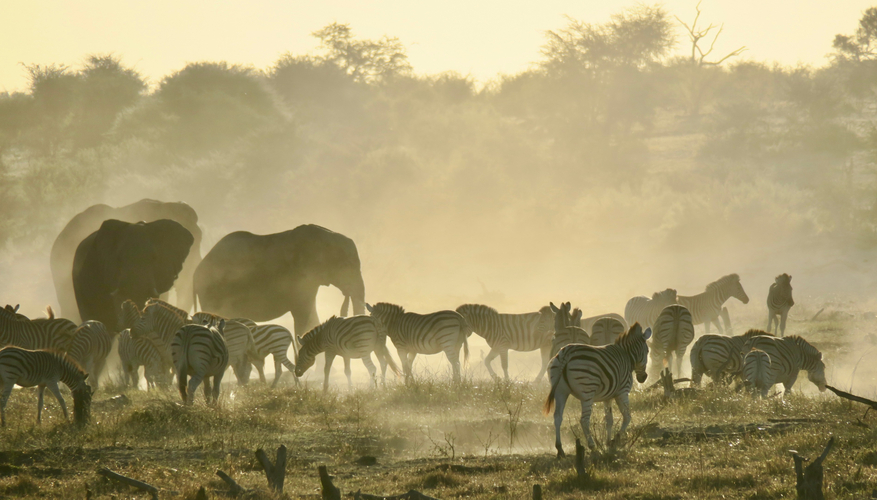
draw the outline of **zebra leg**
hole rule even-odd
[[[460,355],[459,348],[456,349],[452,348],[445,349],[446,357],[447,357],[452,367],[453,373],[453,378],[454,382],[459,382],[461,379]]]
[[[551,344],[546,344],[548,345],[543,345],[540,349],[542,360],[542,365],[539,373],[533,382],[538,382],[546,374],[548,366],[550,360]]]
[[[224,372],[221,373],[213,377],[213,397],[214,403],[218,402],[218,398],[220,394],[220,387],[221,381],[224,375]]]
[[[186,398],[186,405],[193,405],[195,396],[195,392],[197,388],[202,382],[203,376],[199,374],[192,374],[191,378],[189,379],[187,393],[185,394]],[[183,378],[180,383],[181,387],[185,388],[186,386],[185,378]]]
[[[37,421],[37,425],[41,424],[41,415],[43,407],[44,399],[44,391],[46,386],[43,384],[38,385],[38,402]]]
[[[498,379],[497,375],[494,371],[491,366],[492,361],[498,356],[500,355],[499,351],[492,347],[489,353],[484,359],[484,364],[492,379]]]
[[[774,315],[772,310],[769,309],[768,314],[768,322],[766,330],[769,334],[771,332],[771,328],[773,323],[775,319],[775,315]]]
[[[591,417],[593,401],[587,398],[582,400],[581,407],[582,405],[582,414],[580,420],[580,424],[588,443],[589,449],[595,449],[595,443],[590,431],[590,417]]]
[[[57,382],[51,382],[46,385],[55,397],[61,407],[65,420],[69,421],[67,408],[64,400],[59,389]]]
[[[388,364],[386,357],[376,350],[375,354],[378,359],[379,363],[381,367],[382,379],[381,385],[385,388],[385,381]],[[370,355],[369,358],[370,360]]]
[[[363,363],[367,369],[369,373],[371,382],[370,386],[376,389],[377,383],[376,376],[377,370],[371,358],[371,352],[366,357],[361,358]]]
[[[417,354],[416,352],[410,352],[407,354],[408,358],[409,376],[413,378],[413,365],[416,358]]]
[[[347,357],[342,357],[344,364],[344,372],[348,382],[348,390],[352,390],[351,363],[351,358]]]
[[[564,411],[566,403],[570,394],[570,391],[566,383],[561,380],[555,390],[555,403],[554,416],[555,436],[556,438],[555,445],[557,452],[557,459],[565,457],[561,441],[561,431]]]
[[[5,427],[6,423],[5,414],[5,410],[9,398],[13,389],[14,383],[4,381],[4,386],[2,394],[0,397],[0,426]]]
[[[796,381],[799,374],[799,371],[792,370],[794,371],[789,375],[787,382],[783,382],[784,390],[784,395],[790,395],[792,391],[792,387],[793,387]]]
[[[619,439],[623,437],[630,422],[631,418],[629,399],[629,394],[625,392],[615,398],[616,403],[622,416],[622,424],[615,439]],[[607,405],[611,403],[608,401]]]
[[[504,374],[505,380],[507,381],[509,380],[508,365],[508,349],[500,353],[500,358],[501,364]]]
[[[788,308],[781,313],[781,315],[779,324],[780,336],[784,338],[785,327],[788,314]]]
[[[212,396],[211,377],[207,375],[203,380],[203,385],[202,389],[204,394],[205,399],[208,405],[210,405]]]
[[[325,354],[324,379],[323,390],[324,394],[328,389],[329,377],[332,363],[334,360],[336,354],[329,354],[327,351]]]
[[[264,372],[264,364],[265,366],[264,358],[260,358],[252,363],[257,370],[259,377],[260,383],[265,384],[267,383],[266,378]],[[275,367],[277,364],[275,360]]]
[[[287,357],[285,352],[273,355],[275,356],[275,367],[277,367],[277,359],[279,358],[282,365],[286,367],[288,371],[292,373],[296,386],[300,386],[300,382],[299,378],[295,376],[295,366]],[[276,386],[279,380],[281,373],[281,369],[277,368],[275,370],[275,381],[272,387]]]
[[[710,333],[710,320],[707,320],[704,324],[705,329],[705,333],[708,334]]]
[[[612,410],[611,405],[612,400],[607,400],[609,401],[604,402],[604,414],[606,430],[606,442],[607,446],[614,446],[612,435],[613,426],[614,422]]]
[[[282,374],[282,367],[283,365],[281,359],[277,356],[273,354],[275,373],[271,388],[275,388],[279,381]]]
[[[683,346],[678,349],[675,354],[677,371],[676,372],[677,377],[682,377],[682,366],[686,349],[687,346]]]

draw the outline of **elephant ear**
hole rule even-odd
[[[158,293],[163,293],[170,289],[182,268],[192,246],[194,239],[190,231],[174,220],[163,219],[143,225],[153,246],[154,264],[154,279]]]

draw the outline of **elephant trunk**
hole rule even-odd
[[[349,309],[350,296],[349,295],[345,295],[344,301],[343,301],[339,315],[341,317],[347,317],[347,316]]]

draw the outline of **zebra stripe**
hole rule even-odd
[[[301,339],[302,346],[297,355],[295,365],[295,375],[299,377],[314,364],[316,355],[325,352],[324,380],[323,391],[327,391],[331,366],[336,355],[345,358],[345,372],[348,382],[348,387],[353,388],[349,360],[353,358],[361,359],[369,372],[372,385],[377,386],[376,369],[371,358],[371,352],[375,353],[381,366],[382,374],[382,383],[385,383],[387,364],[398,374],[398,370],[386,346],[386,334],[376,319],[369,316],[360,315],[347,318],[333,317],[305,334]]]
[[[768,320],[767,331],[770,332],[772,323],[775,323],[774,334],[779,333],[782,338],[784,335],[786,322],[789,310],[795,304],[792,296],[791,275],[785,274],[775,277],[775,283],[770,286],[767,300],[768,314]],[[777,321],[777,315],[781,317]]]
[[[91,386],[96,391],[98,387],[98,380],[104,369],[107,358],[111,351],[116,334],[108,331],[104,324],[98,321],[90,320],[80,325],[75,332],[74,338],[67,351],[68,355],[80,364],[90,375]]]
[[[590,345],[590,337],[587,332],[581,326],[581,319],[582,313],[580,309],[576,308],[570,312],[571,305],[570,302],[564,302],[559,308],[550,302],[550,308],[555,314],[555,327],[552,339],[552,344],[550,358],[556,356],[560,349],[566,345],[575,344]]]
[[[264,360],[264,356],[260,358],[256,348],[252,333],[248,327],[241,323],[233,320],[229,320],[208,312],[198,312],[192,316],[192,324],[207,326],[213,326],[224,320],[225,326],[221,333],[225,340],[228,351],[229,363],[235,374],[238,383],[246,385],[249,380],[253,363],[258,363],[260,359]]]
[[[654,324],[652,340],[650,344],[651,364],[650,374],[655,377],[659,375],[664,366],[671,367],[674,354],[676,362],[675,373],[680,377],[682,372],[682,364],[685,352],[688,346],[694,340],[694,328],[690,311],[681,305],[672,305],[665,307]]]
[[[64,383],[72,391],[74,402],[74,419],[79,425],[87,422],[92,390],[85,384],[88,373],[73,360],[61,352],[38,350],[29,350],[11,346],[0,349],[0,381],[4,387],[0,399],[0,424],[6,426],[5,409],[14,385],[25,387],[38,386],[38,401],[37,422],[40,423],[43,405],[44,391],[47,386],[62,408],[65,420],[69,420],[66,404],[59,390],[58,382]]]
[[[744,378],[749,384],[753,392],[759,394],[763,398],[767,397],[769,389],[773,386],[778,375],[779,364],[772,364],[770,356],[765,352],[761,350],[753,348],[750,352],[746,354],[743,360],[743,366],[742,370]]]
[[[611,440],[613,419],[610,400],[615,400],[623,416],[619,435],[624,433],[630,421],[629,393],[633,383],[631,372],[636,371],[638,380],[641,384],[647,379],[646,368],[649,350],[646,341],[651,335],[651,330],[643,331],[637,323],[629,331],[621,335],[614,344],[600,347],[572,344],[561,349],[557,356],[552,359],[549,369],[552,387],[544,407],[547,415],[555,401],[554,416],[557,456],[564,457],[560,433],[565,405],[570,393],[582,402],[581,426],[590,448],[594,448],[595,444],[590,431],[590,419],[593,402],[607,402],[605,409],[607,442]]]
[[[596,346],[600,346],[613,344],[618,337],[629,329],[628,328],[620,315],[614,314],[601,317],[587,319],[582,321],[583,329],[590,332],[590,345]]]
[[[744,347],[744,353],[754,348],[766,352],[771,358],[772,365],[778,365],[775,383],[782,383],[785,389],[783,394],[789,394],[798,376],[800,370],[808,370],[808,379],[818,387],[821,392],[826,389],[825,366],[822,360],[822,353],[815,347],[801,337],[793,335],[788,337],[778,338],[771,336],[753,336],[746,343]]]
[[[120,330],[131,329],[140,321],[143,315],[143,311],[141,311],[133,300],[127,299],[121,304],[120,308],[117,312],[117,328]]]
[[[725,302],[731,297],[738,298],[744,305],[749,302],[748,296],[744,290],[737,274],[729,274],[707,285],[704,293],[691,296],[678,296],[678,303],[686,308],[691,312],[693,325],[704,324],[706,333],[710,332],[710,323],[715,324],[720,334],[725,331],[719,321],[719,317],[723,314],[722,310]],[[725,325],[730,330],[730,322]]]
[[[7,308],[2,308],[0,312],[0,346],[10,345],[30,350],[43,349],[51,349],[65,352],[73,339],[77,327],[73,322],[66,319],[40,319],[30,320]]]
[[[299,380],[294,374],[296,365],[286,356],[291,344],[293,348],[294,356],[298,354],[298,346],[291,332],[281,325],[270,324],[258,325],[251,320],[244,318],[234,318],[233,320],[242,323],[250,329],[254,340],[258,359],[253,363],[257,370],[262,383],[266,383],[264,372],[264,358],[271,354],[274,360],[274,380],[272,384],[272,388],[276,387],[282,374],[282,367],[286,367],[289,372],[293,374],[296,385],[299,385]]]
[[[552,326],[555,317],[548,305],[542,308],[537,312],[518,314],[499,313],[494,309],[485,305],[475,304],[460,305],[456,310],[472,328],[473,332],[484,338],[491,350],[485,358],[484,363],[492,378],[498,378],[491,366],[492,361],[499,355],[505,379],[509,380],[508,367],[508,350],[529,352],[537,349],[541,350],[542,366],[536,378],[537,382],[546,373],[551,351],[553,333]]]
[[[118,350],[125,380],[126,387],[133,381],[135,389],[139,384],[139,367],[144,365],[147,389],[169,385],[173,376],[164,365],[161,353],[163,347],[152,339],[145,337],[132,337],[130,330],[125,330],[119,334]]]
[[[624,312],[624,319],[630,325],[638,322],[642,328],[648,328],[653,326],[664,307],[677,303],[677,291],[669,288],[663,291],[654,293],[651,299],[644,296],[639,296],[631,298],[626,304]]]
[[[435,354],[444,352],[452,367],[454,380],[459,381],[461,377],[460,356],[461,346],[464,353],[464,359],[468,361],[468,346],[467,337],[473,330],[458,312],[446,310],[424,315],[405,312],[401,306],[387,303],[378,303],[367,307],[372,316],[380,322],[380,327],[385,328],[398,352],[406,378],[411,377],[413,364],[417,354]]]
[[[226,322],[221,319],[217,327],[208,327],[200,325],[185,325],[176,333],[172,341],[171,350],[177,375],[179,392],[182,398],[188,406],[193,404],[196,390],[203,380],[205,399],[210,403],[216,403],[220,392],[220,384],[229,363],[229,354],[222,332]],[[187,376],[192,376],[189,380],[187,389]],[[211,376],[213,380],[212,391],[210,380]]]

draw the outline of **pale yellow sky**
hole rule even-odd
[[[564,15],[595,24],[606,21],[610,15],[637,2],[581,0],[500,1],[458,0],[425,1],[407,0],[257,1],[123,0],[0,0],[0,90],[21,90],[27,85],[21,63],[61,63],[77,66],[86,54],[114,52],[154,82],[190,62],[207,60],[249,64],[259,68],[268,67],[286,50],[298,54],[314,51],[316,44],[310,33],[334,21],[350,23],[358,37],[377,38],[385,34],[398,37],[408,49],[410,61],[417,73],[437,73],[451,69],[485,82],[500,73],[517,73],[538,59],[544,31],[565,26]],[[798,0],[703,0],[703,21],[726,25],[715,52],[726,52],[745,44],[749,49],[745,58],[789,64],[822,64],[836,33],[852,33],[862,12],[877,1],[852,0],[834,1]],[[669,12],[689,21],[693,16],[696,0],[669,0],[662,3]]]

